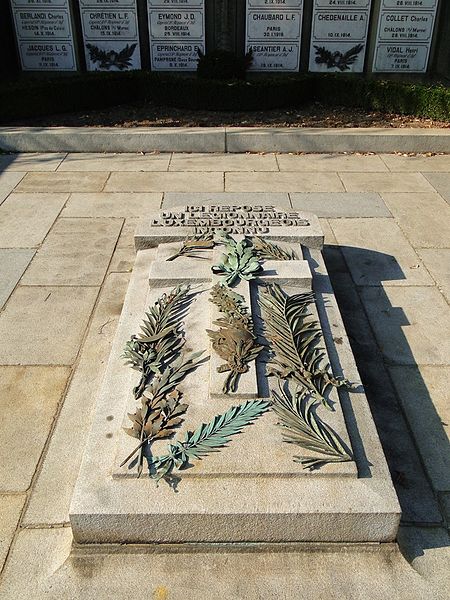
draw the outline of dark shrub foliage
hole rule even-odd
[[[252,61],[252,54],[250,53],[244,56],[236,56],[234,53],[223,50],[217,50],[204,54],[200,50],[198,51],[199,57],[197,71],[197,76],[201,79],[224,81],[225,80],[244,80],[246,77],[246,72]]]
[[[440,85],[379,80],[343,75],[316,75],[297,74],[272,76],[268,75],[253,77],[247,81],[236,79],[231,81],[199,78],[182,75],[132,71],[124,73],[90,73],[67,76],[45,76],[23,77],[17,81],[0,83],[0,122],[4,123],[16,119],[83,110],[98,109],[133,102],[143,103],[150,101],[164,105],[183,108],[235,111],[296,107],[315,101],[332,106],[341,106],[412,115],[450,122],[450,88]]]

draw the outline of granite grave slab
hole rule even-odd
[[[382,542],[395,540],[400,517],[400,509],[321,252],[323,236],[318,219],[313,214],[267,205],[197,205],[193,194],[191,203],[142,218],[135,235],[137,255],[103,383],[97,398],[95,414],[70,509],[70,519],[75,541],[82,544],[131,543],[343,541],[348,542]],[[164,321],[159,315],[171,315]]]

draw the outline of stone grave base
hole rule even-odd
[[[173,262],[164,262],[174,246],[173,240],[183,238],[185,231],[172,237],[159,229],[156,235],[150,225],[140,227],[137,238],[138,253],[103,383],[98,395],[93,424],[70,509],[70,518],[75,541],[82,544],[103,544],[229,542],[385,542],[395,540],[400,518],[400,510],[376,430],[320,250],[323,240],[317,219],[312,215],[303,215],[310,223],[310,229],[303,234],[300,227],[289,239],[295,244],[302,259],[265,269],[285,285],[301,290],[313,289],[327,353],[334,375],[344,376],[354,384],[352,390],[338,389],[333,427],[353,450],[354,462],[329,464],[310,472],[292,461],[293,446],[282,442],[275,415],[269,411],[231,440],[228,446],[196,463],[194,467],[181,472],[181,480],[174,491],[164,480],[158,484],[144,472],[139,479],[129,467],[118,467],[134,443],[121,429],[127,424],[126,415],[135,405],[132,390],[139,376],[120,357],[132,333],[137,333],[147,307],[163,291],[169,290],[184,279],[210,286],[210,266],[205,262],[183,257]],[[191,323],[186,319],[187,337],[196,351],[205,348],[212,357],[184,380],[182,391],[192,409],[192,421],[185,420],[189,430],[238,403],[238,398],[267,397],[258,368],[247,373],[242,392],[225,397],[218,392],[216,365],[203,325],[208,326],[207,302],[199,297],[192,309]],[[157,442],[163,451],[168,442]]]

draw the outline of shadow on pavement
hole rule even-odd
[[[403,331],[409,322],[401,307],[392,306],[382,284],[394,280],[404,280],[405,276],[394,257],[381,253],[360,248],[344,247],[325,245],[324,257],[356,361],[399,499],[401,505],[403,530],[410,527],[438,528],[445,527],[437,496],[431,485],[424,467],[434,457],[427,454],[427,449],[434,454],[437,450],[443,456],[450,456],[450,445],[440,417],[436,410]],[[385,352],[387,344],[394,343],[402,358],[401,365],[414,373],[414,407],[400,403],[388,367],[397,363],[390,362],[377,342],[357,287],[353,281],[348,266],[353,260],[360,268],[364,265],[370,272],[370,286],[377,286],[377,301],[385,314],[384,327]],[[421,554],[426,547],[440,547],[448,545],[448,536],[444,529],[439,529],[443,534],[434,536],[408,535],[399,535],[399,545],[408,544],[403,553],[410,560]],[[423,455],[417,450],[410,427],[413,409],[422,413],[427,430],[432,423],[433,433],[432,444],[423,444],[424,440],[415,439]],[[388,277],[374,281],[374,273],[382,273],[388,271]],[[450,475],[442,469],[438,474],[445,481]],[[415,421],[415,437],[422,432]],[[436,467],[433,474],[436,479]]]

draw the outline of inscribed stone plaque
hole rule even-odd
[[[383,0],[378,22],[377,39],[373,68],[373,72],[426,72],[433,33],[437,7],[437,0]]]
[[[87,68],[91,71],[121,71],[135,69],[139,69],[141,65],[136,0],[80,0],[80,9]]]
[[[247,0],[246,23],[246,52],[253,52],[253,61],[249,70],[264,71],[298,71],[300,56],[300,46],[303,9],[303,0]]]
[[[175,210],[164,210],[153,216],[144,226],[144,232],[138,230],[135,236],[137,247],[140,249],[144,239],[157,243],[182,239],[189,235],[201,234],[219,229],[229,234],[260,235],[270,235],[273,239],[301,241],[306,244],[310,244],[312,240],[323,241],[318,221],[316,217],[309,215],[306,219],[303,212],[281,209],[273,205],[248,206],[244,205],[188,205]]]
[[[370,12],[371,0],[315,0],[314,7],[310,49],[309,68],[311,72],[363,72]]]
[[[56,71],[73,71],[77,70],[73,37],[69,0],[50,0],[46,1],[30,0],[11,0],[12,10],[14,21],[19,54],[23,70]]]
[[[205,17],[204,0],[148,0],[148,18],[150,39],[151,65],[152,70],[159,71],[173,70],[178,71],[193,71],[197,69],[198,51],[205,52]]]

